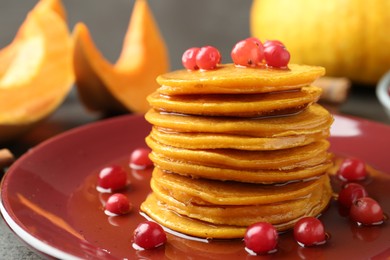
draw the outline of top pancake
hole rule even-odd
[[[238,93],[242,94],[259,93],[264,93],[296,89],[309,85],[317,78],[325,74],[324,67],[292,64],[289,64],[289,70],[284,69],[237,67],[232,64],[224,64],[214,70],[204,71],[200,70],[196,71],[178,70],[161,75],[157,78],[157,82],[162,86],[158,89],[159,93],[167,95],[196,94],[233,94]]]

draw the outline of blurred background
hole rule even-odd
[[[237,1],[231,0],[217,0],[209,1],[205,0],[193,1],[165,0],[163,1],[152,0],[148,2],[168,47],[171,61],[171,69],[181,69],[181,55],[187,49],[194,46],[213,45],[220,49],[225,62],[231,61],[230,56],[231,49],[237,41],[249,36],[249,14],[252,1],[248,0]],[[69,27],[72,30],[76,22],[83,22],[87,25],[98,48],[106,58],[112,62],[116,61],[122,47],[122,40],[127,29],[134,2],[134,0],[62,0],[67,11]],[[2,0],[0,4],[0,47],[4,47],[13,39],[18,28],[25,18],[26,14],[38,2],[31,0],[16,1],[10,0]]]

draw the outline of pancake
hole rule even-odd
[[[241,205],[238,204],[230,206],[222,205],[201,205],[194,203],[190,203],[177,200],[169,193],[165,193],[160,190],[154,189],[154,194],[159,201],[165,204],[168,209],[191,218],[219,225],[245,226],[249,226],[250,224],[262,221],[271,223],[272,224],[280,224],[289,223],[294,220],[306,215],[312,215],[312,211],[320,204],[322,209],[328,204],[330,196],[329,195],[325,201],[322,201],[324,193],[324,187],[318,185],[317,189],[313,190],[309,196],[294,198],[276,203],[263,204]]]
[[[303,146],[280,150],[270,151],[250,151],[230,149],[191,150],[164,145],[147,136],[146,141],[147,145],[151,148],[153,153],[178,161],[183,161],[201,165],[225,168],[255,170],[263,170],[272,169],[285,170],[303,167],[307,167],[319,164],[323,162],[327,159],[329,144],[327,140],[322,140]]]
[[[255,94],[245,94],[235,95],[231,94],[195,95],[184,95],[168,96],[160,94],[156,92],[148,96],[148,103],[154,108],[159,111],[197,115],[218,116],[229,116],[250,117],[282,115],[297,113],[318,100],[322,92],[322,88],[313,87],[304,87],[300,90],[290,91]]]
[[[252,170],[212,167],[203,165],[193,164],[188,162],[172,160],[170,158],[164,157],[151,153],[150,157],[156,166],[162,170],[196,178],[205,178],[219,180],[226,180],[253,183],[284,183],[311,178],[325,173],[332,165],[331,158],[331,154],[328,154],[328,156],[323,163],[316,165],[303,168],[297,168],[286,170]]]
[[[293,227],[294,224],[303,216],[316,216],[322,212],[328,204],[332,194],[328,176],[324,175],[325,176],[317,181],[322,183],[308,196],[277,203],[262,204],[243,206],[239,205],[231,206],[205,206],[189,203],[184,203],[175,199],[169,194],[156,192],[152,193],[141,206],[141,210],[145,212],[148,216],[167,227],[176,231],[189,235],[206,238],[219,238],[223,239],[243,237],[247,226],[252,223],[260,221],[266,221],[274,225],[278,231],[283,231]]]
[[[253,205],[277,203],[290,200],[293,200],[309,196],[315,190],[319,189],[322,185],[327,176],[321,175],[306,181],[300,181],[283,185],[284,184],[272,185],[265,185],[228,181],[213,180],[201,178],[202,179],[195,179],[171,173],[164,172],[158,168],[153,169],[153,176],[151,180],[151,186],[154,192],[168,194],[173,198],[185,204],[208,205],[234,206]]]
[[[253,150],[274,150],[290,148],[305,145],[328,137],[330,132],[329,129],[310,134],[296,135],[270,138],[264,137],[256,137],[215,133],[193,133],[177,132],[171,129],[166,129],[155,127],[153,127],[150,133],[150,137],[162,144],[189,149],[217,149],[221,148],[228,149]]]
[[[153,125],[158,127],[172,129],[178,132],[204,132],[242,135],[264,137],[277,137],[317,133],[329,128],[333,121],[333,118],[329,112],[321,106],[317,104],[313,104],[303,111],[297,114],[288,116],[249,118],[229,118],[229,120],[225,117],[210,117],[168,113],[160,113],[153,109],[149,110],[145,115],[146,120]]]
[[[160,94],[171,95],[194,94],[242,94],[265,93],[288,90],[299,89],[310,84],[319,77],[325,74],[325,70],[323,67],[302,65],[293,64],[289,64],[289,70],[282,70],[266,68],[243,68],[237,67],[232,64],[227,64],[223,65],[219,65],[217,69],[213,70],[205,71],[200,70],[196,71],[178,70],[161,75],[157,77],[157,82],[162,86],[157,90]]]
[[[226,225],[217,225],[194,219],[180,215],[167,208],[166,205],[158,201],[154,193],[151,193],[141,205],[140,210],[145,213],[151,218],[162,225],[172,230],[188,235],[196,237],[200,237],[210,239],[224,239],[241,238],[243,237],[247,227],[230,226]]]

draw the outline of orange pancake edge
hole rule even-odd
[[[325,74],[325,69],[319,66],[299,65],[290,63],[288,69],[259,68],[237,67],[232,64],[222,64],[216,69],[207,71],[199,70],[195,71],[181,70],[174,71],[158,76],[156,81],[162,86],[158,89],[158,93],[170,95],[185,94],[240,93],[264,93],[278,91],[297,89],[310,84],[315,80]]]

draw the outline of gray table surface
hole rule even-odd
[[[243,39],[249,35],[248,22],[247,18],[251,1],[229,1],[223,0],[205,1],[181,1],[167,0],[163,1],[149,0],[150,4],[169,48],[172,69],[181,68],[180,58],[183,51],[191,46],[214,45],[219,47],[223,55],[228,56],[231,48],[237,40]],[[68,0],[63,2],[67,8],[70,27],[79,21],[83,21],[89,26],[94,39],[98,47],[107,59],[114,61],[119,53],[122,38],[127,26],[133,2],[126,0],[109,1],[103,0]],[[51,116],[25,136],[6,146],[18,157],[40,142],[57,134],[78,126],[97,121],[103,119],[100,115],[91,113],[86,110],[78,99],[76,91],[73,90],[61,107]],[[343,114],[356,116],[390,125],[390,121],[377,99],[373,88],[353,86],[346,102],[338,106],[330,107],[333,111]],[[12,40],[17,29],[29,9],[34,5],[36,1],[14,1],[8,0],[0,2],[0,48],[4,47]],[[0,259],[42,259],[39,255],[26,246],[8,227],[0,217]],[[45,130],[42,136],[41,129]]]

